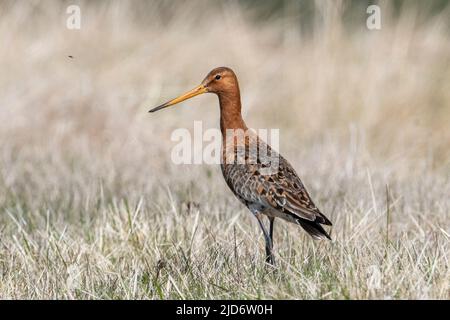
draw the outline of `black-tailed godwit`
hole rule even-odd
[[[235,195],[252,213],[256,217],[264,235],[266,246],[266,261],[271,264],[275,263],[273,252],[273,229],[275,217],[301,225],[314,239],[331,238],[321,225],[332,225],[329,219],[322,214],[313,202],[303,184],[293,168],[284,158],[273,150],[252,131],[248,129],[241,115],[241,105],[240,92],[237,78],[234,72],[229,68],[219,67],[209,73],[199,86],[188,92],[149,111],[154,112],[181,102],[185,100],[204,93],[214,93],[218,96],[220,105],[220,126],[222,134],[222,151],[221,168],[225,181]],[[264,225],[263,218],[264,214],[269,220],[269,229]],[[274,158],[278,160],[275,169],[270,165]],[[239,131],[245,134],[235,134]]]

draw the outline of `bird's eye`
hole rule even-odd
[[[221,75],[219,74],[215,76],[216,81],[217,80],[220,80],[221,79]]]

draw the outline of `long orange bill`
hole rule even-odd
[[[208,92],[205,86],[204,85],[200,85],[198,86],[192,90],[180,96],[161,105],[150,110],[148,111],[152,113],[176,104],[193,97],[204,93]]]

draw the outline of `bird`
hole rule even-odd
[[[332,239],[322,225],[332,226],[332,222],[317,208],[298,175],[289,162],[266,143],[252,130],[248,128],[242,117],[240,91],[237,76],[231,68],[225,67],[218,67],[209,72],[200,85],[180,96],[154,108],[148,111],[152,113],[164,109],[201,94],[212,93],[218,96],[220,108],[220,129],[222,134],[221,155],[221,170],[226,183],[240,202],[246,206],[257,220],[265,239],[266,263],[275,267],[275,260],[273,238],[274,220],[278,218],[299,225],[314,239]],[[268,225],[264,221],[264,217],[268,217]]]

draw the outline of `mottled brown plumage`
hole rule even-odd
[[[220,67],[211,71],[198,87],[179,97],[151,110],[153,112],[167,107],[203,93],[210,92],[218,95],[220,106],[220,126],[222,133],[222,160],[221,167],[226,183],[235,195],[256,217],[264,234],[266,242],[266,248],[267,262],[274,264],[273,247],[273,227],[274,219],[278,218],[301,225],[314,239],[331,238],[321,225],[331,225],[330,221],[319,210],[313,202],[300,179],[291,165],[252,131],[248,129],[241,115],[241,104],[239,87],[237,77],[230,68]],[[268,231],[262,220],[263,214],[269,218],[270,225]]]

